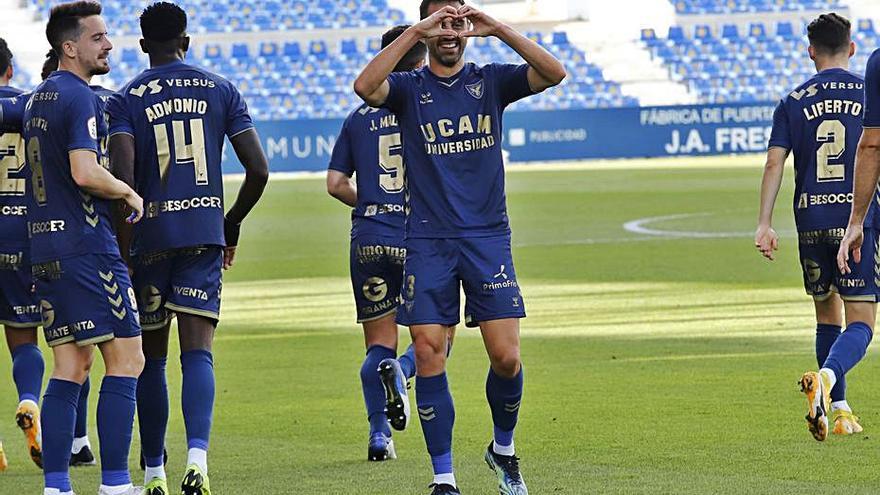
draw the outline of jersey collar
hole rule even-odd
[[[472,65],[472,63],[465,63],[461,70],[457,73],[448,77],[441,77],[432,72],[428,66],[425,66],[425,73],[427,74],[439,84],[447,88],[451,89],[469,73]]]

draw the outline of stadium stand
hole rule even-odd
[[[678,15],[704,15],[750,13],[791,12],[799,12],[817,10],[833,10],[841,6],[840,0],[803,0],[797,1],[783,0],[671,0]]]
[[[654,56],[660,58],[667,65],[671,79],[685,83],[698,97],[700,103],[754,102],[776,100],[816,72],[806,55],[805,25],[784,21],[771,26],[760,23],[750,23],[744,31],[737,24],[725,24],[718,33],[708,25],[696,25],[691,33],[679,26],[670,27],[666,37],[660,39],[652,29],[642,30],[641,40]],[[878,45],[878,37],[870,20],[855,23],[856,41],[862,48],[852,62],[851,71],[862,73],[871,50]]]

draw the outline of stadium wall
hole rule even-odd
[[[511,162],[685,156],[759,152],[765,150],[769,137],[775,103],[765,103],[644,107],[556,111],[512,111],[505,114],[503,146]],[[317,171],[325,169],[343,121],[339,119],[306,120],[257,122],[257,127],[269,158],[271,171]],[[224,172],[239,173],[241,169],[228,146],[225,150]]]

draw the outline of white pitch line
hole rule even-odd
[[[665,221],[712,216],[715,213],[705,212],[700,213],[680,214],[643,218],[624,223],[623,227],[626,231],[637,234],[671,238],[726,238],[749,237],[753,236],[754,232],[716,232],[682,231],[654,229],[646,226],[649,224]]]

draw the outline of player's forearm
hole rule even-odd
[[[772,225],[772,217],[775,204],[780,189],[783,176],[784,166],[784,160],[779,160],[769,156],[764,170],[761,187],[760,204],[758,223],[759,225],[768,226]]]
[[[134,172],[135,146],[133,137],[127,134],[118,134],[111,137],[109,141],[110,170],[115,177],[124,182],[133,188],[135,186],[134,181]]]
[[[880,175],[880,143],[868,143],[862,142],[859,146],[856,158],[854,177],[854,196],[849,225],[862,225],[868,209],[875,193]]]
[[[82,189],[91,195],[105,199],[115,200],[122,199],[135,194],[131,187],[116,178],[108,171],[95,162],[90,165],[81,165],[77,166],[72,163],[72,170],[73,178],[78,187]]]
[[[357,203],[357,191],[355,183],[349,178],[343,175],[343,177],[338,179],[331,176],[328,176],[327,190],[330,195],[348,206],[354,208]]]
[[[502,24],[496,33],[497,37],[513,49],[525,60],[541,79],[539,87],[531,88],[538,92],[561,83],[566,76],[566,70],[561,62],[545,49],[535,42],[529,39],[508,25]]]
[[[396,66],[413,46],[421,40],[421,36],[415,27],[410,27],[393,42],[375,56],[364,68],[354,83],[354,90],[365,102],[373,106],[378,106],[384,103],[384,95],[379,102],[379,91]]]
[[[240,224],[246,217],[260,199],[268,181],[269,175],[268,162],[255,128],[234,137],[231,142],[238,158],[245,168],[245,178],[241,186],[235,202],[226,215],[226,219],[235,224]]]

